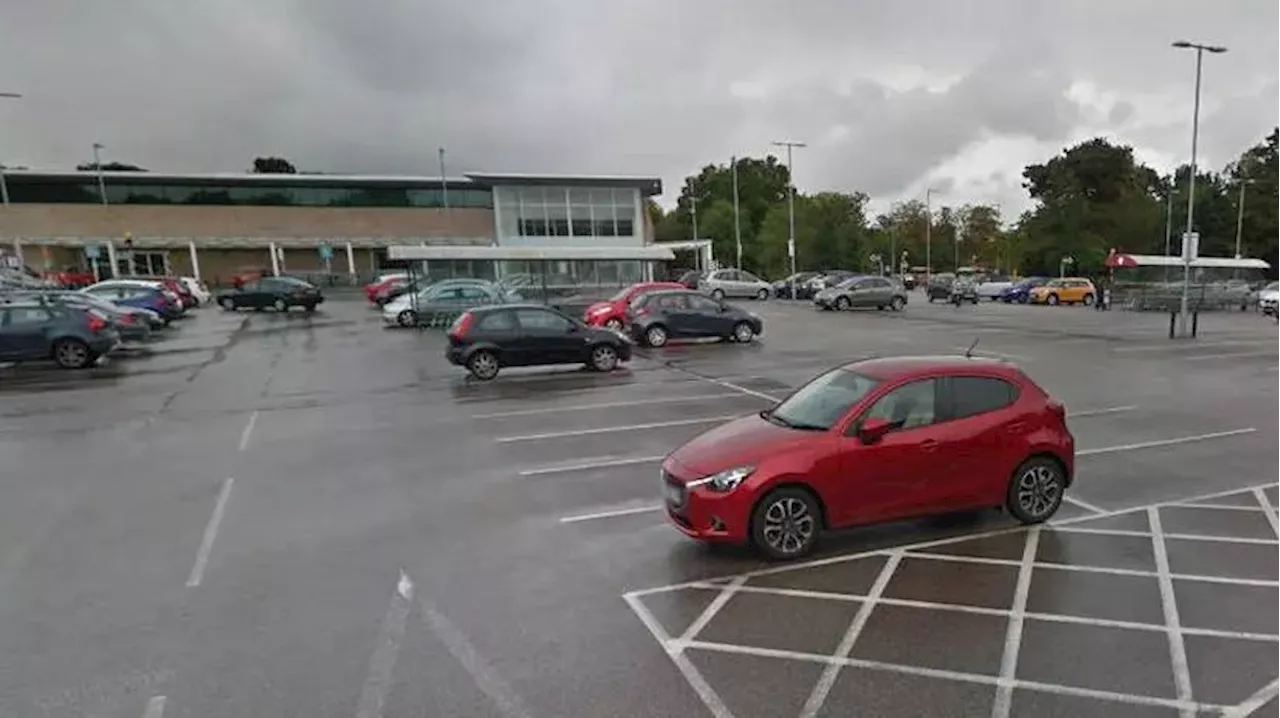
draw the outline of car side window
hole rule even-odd
[[[557,314],[548,311],[536,309],[522,309],[516,311],[517,320],[523,329],[562,333],[567,333],[572,325],[567,319]]]
[[[738,273],[740,281],[753,282],[761,282],[762,280],[750,273],[745,271],[739,270]]]
[[[247,291],[257,291],[265,285],[265,282],[261,282],[256,280],[252,280],[243,283],[241,286],[242,290]]]
[[[1000,410],[1013,404],[1018,398],[1018,389],[1010,383],[994,377],[960,377],[947,378],[949,401],[948,419],[960,419]]]
[[[476,327],[480,331],[500,332],[511,331],[516,328],[515,320],[511,312],[507,311],[496,311],[485,314]]]
[[[720,307],[719,303],[712,298],[701,296],[690,296],[688,299],[690,309],[701,312],[718,312]]]
[[[459,297],[465,300],[476,300],[485,301],[490,299],[489,293],[478,287],[460,287],[458,290]]]
[[[651,303],[656,305],[660,310],[681,310],[687,308],[688,304],[686,295],[676,294],[664,295],[659,296]]]
[[[883,419],[891,424],[895,430],[902,430],[923,427],[935,423],[937,419],[937,391],[938,383],[936,379],[925,379],[911,382],[895,389],[878,399],[855,426],[873,418]]]
[[[8,311],[8,326],[17,326],[37,324],[41,324],[50,320],[50,314],[46,309],[39,307],[11,307]]]

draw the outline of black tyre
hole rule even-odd
[[[236,308],[235,301],[229,297],[225,297],[219,300],[219,304],[224,310],[229,311],[234,311]]]
[[[1046,301],[1050,306],[1056,306],[1060,304],[1060,297],[1056,294],[1049,294]]]
[[[905,306],[905,299],[899,296],[896,296],[891,299],[890,308],[894,311],[901,311]]]
[[[734,327],[732,336],[735,341],[741,343],[748,343],[752,341],[755,335],[755,331],[749,323],[744,321],[739,323]]]
[[[403,310],[397,316],[397,324],[402,327],[410,327],[415,325],[418,320],[417,313],[412,310]]]
[[[821,510],[814,496],[807,490],[795,487],[784,487],[771,492],[758,503],[753,511],[751,526],[751,538],[756,549],[769,558],[775,560],[789,560],[799,558],[811,552],[817,542],[822,526]]]
[[[851,303],[847,296],[838,296],[834,302],[836,310],[845,311],[851,309]]]
[[[1006,499],[1006,508],[1012,516],[1025,525],[1044,522],[1053,516],[1061,505],[1066,487],[1066,478],[1060,463],[1048,458],[1036,457],[1023,463],[1014,474],[1010,482]]]
[[[971,298],[970,301],[972,304],[977,305],[979,302],[979,298],[975,296],[975,297]]]
[[[278,312],[288,312],[289,306],[285,300],[281,298],[277,298],[273,303],[273,308]]]
[[[499,374],[500,364],[496,356],[492,352],[485,350],[479,350],[472,354],[467,363],[468,369],[472,376],[483,381],[491,380]]]
[[[1094,304],[1095,299],[1093,294],[1085,294],[1081,302],[1086,306],[1090,306]]]
[[[52,347],[52,356],[55,362],[60,368],[69,369],[80,369],[92,364],[96,357],[85,342],[78,339],[69,338],[57,340]]]
[[[723,300],[725,296],[724,290],[718,288],[713,290],[710,294],[711,297],[717,300]]]
[[[615,348],[607,344],[602,344],[593,348],[590,355],[589,366],[593,369],[600,372],[609,372],[613,370],[617,367],[619,361],[619,357]]]
[[[652,347],[661,347],[666,345],[669,339],[669,335],[665,327],[661,325],[654,325],[646,329],[644,337],[646,344]]]
[[[756,295],[756,299],[760,301],[765,301],[769,299],[769,289],[760,289]]]
[[[618,318],[612,318],[605,322],[605,327],[611,330],[617,331],[621,331],[623,328],[623,323]]]

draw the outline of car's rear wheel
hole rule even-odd
[[[1006,503],[1006,507],[1010,514],[1023,524],[1041,523],[1051,518],[1061,505],[1066,487],[1066,478],[1061,465],[1051,459],[1043,457],[1036,457],[1024,462],[1016,471],[1010,483]]]
[[[1060,297],[1056,294],[1049,294],[1046,300],[1047,304],[1054,306],[1058,305],[1060,302]]]
[[[905,307],[905,301],[902,297],[896,296],[891,299],[890,308],[894,311],[900,311]]]
[[[277,297],[273,304],[274,309],[279,312],[283,312],[287,311],[289,307],[285,300]]]
[[[835,307],[837,310],[844,311],[850,309],[851,303],[847,296],[839,296],[835,301]]]
[[[1081,302],[1086,306],[1090,306],[1094,304],[1095,299],[1093,294],[1085,294]]]
[[[734,340],[740,343],[748,343],[752,341],[755,335],[755,331],[749,323],[744,321],[739,323],[734,327],[732,336]]]
[[[721,289],[718,288],[713,290],[710,294],[711,297],[717,300],[723,300],[725,296],[725,292]]]
[[[95,358],[87,344],[79,339],[63,339],[57,341],[53,346],[53,357],[56,364],[60,367],[66,369],[81,369],[92,363]]]
[[[769,299],[769,289],[760,289],[756,295],[756,299],[760,301],[765,301]]]
[[[610,372],[616,368],[619,360],[617,351],[611,346],[604,344],[594,347],[591,353],[589,362],[592,369],[601,372]]]
[[[786,560],[798,558],[810,552],[816,544],[821,528],[821,513],[817,501],[809,491],[794,487],[783,487],[772,492],[758,503],[752,514],[751,535],[754,546],[771,560]]]
[[[648,345],[652,347],[662,347],[667,343],[669,338],[667,330],[662,325],[655,325],[648,328],[645,333],[645,340]]]
[[[229,297],[225,297],[219,300],[219,304],[224,310],[228,311],[232,311],[236,308],[235,303],[233,299]]]
[[[417,315],[415,311],[411,310],[403,310],[397,316],[397,323],[403,327],[411,327],[417,323]]]
[[[479,350],[474,353],[467,362],[468,369],[475,378],[486,381],[495,378],[499,372],[500,366],[498,359],[492,352],[485,350]]]
[[[623,328],[623,323],[619,319],[615,318],[611,318],[605,322],[605,327],[611,330],[616,331],[621,331]]]

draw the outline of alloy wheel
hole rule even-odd
[[[80,368],[86,365],[89,359],[89,351],[87,346],[77,341],[66,341],[58,345],[55,350],[55,357],[59,365],[66,368]]]
[[[469,364],[469,368],[474,375],[479,379],[486,380],[494,378],[497,374],[499,370],[499,365],[495,356],[488,352],[480,352],[473,356]]]
[[[661,327],[654,326],[650,328],[646,333],[646,340],[649,345],[653,347],[661,347],[667,343],[667,332]]]
[[[792,496],[786,496],[776,500],[768,506],[764,514],[763,538],[773,550],[783,555],[794,555],[802,552],[812,540],[816,529],[816,522],[805,502]]]
[[[611,371],[617,366],[618,360],[617,352],[610,346],[602,345],[597,347],[592,351],[591,360],[592,367],[598,371],[605,372]]]
[[[751,341],[754,336],[754,331],[751,326],[745,322],[741,322],[734,328],[734,336],[735,340],[741,343],[746,343]]]
[[[1017,500],[1020,508],[1030,519],[1040,520],[1053,513],[1062,499],[1062,485],[1057,473],[1046,464],[1037,464],[1027,468],[1019,478],[1017,492]]]

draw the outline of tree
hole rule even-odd
[[[297,169],[290,161],[281,157],[272,156],[268,157],[256,157],[253,162],[252,173],[261,174],[297,174]]]
[[[139,166],[117,162],[110,162],[101,164],[101,171],[128,172],[146,172],[147,170]],[[76,169],[79,171],[97,171],[98,167],[96,163],[90,162],[77,165]]]

